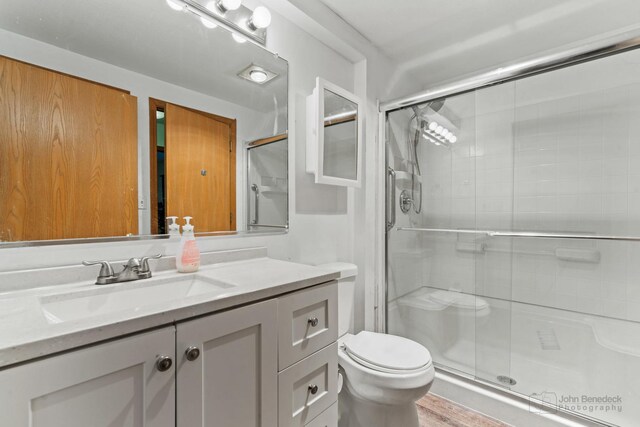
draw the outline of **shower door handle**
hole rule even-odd
[[[256,185],[255,183],[251,185],[251,189],[254,193],[254,214],[255,214],[254,218],[251,222],[251,224],[258,224],[259,218],[259,190],[257,184]]]
[[[387,167],[387,177],[386,206],[387,219],[386,220],[386,232],[390,231],[395,225],[396,221],[396,209],[395,205],[396,193],[396,175],[395,170],[390,167]]]

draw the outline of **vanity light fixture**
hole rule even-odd
[[[247,24],[249,28],[253,31],[266,28],[270,25],[271,21],[271,15],[268,9],[263,6],[259,6],[254,10],[252,15]]]
[[[232,37],[236,42],[241,44],[246,42],[247,40],[246,38],[236,33],[232,33]]]
[[[251,64],[236,75],[242,78],[248,80],[254,83],[262,85],[274,79],[278,74],[257,65]]]
[[[222,13],[227,13],[225,12],[230,11],[237,10],[241,5],[242,1],[240,0],[218,0],[214,3],[217,7]]]
[[[165,0],[171,9],[178,11],[188,11],[199,17],[200,21],[206,28],[211,29],[221,26],[231,31],[234,38],[238,43],[243,43],[250,39],[263,45],[266,44],[266,28],[271,24],[271,14],[267,8],[263,6],[259,6],[252,10],[242,5],[242,0],[213,0],[206,3],[200,3],[204,0]]]
[[[218,26],[214,21],[207,17],[201,16],[203,17],[200,17],[201,22],[205,27],[209,29],[213,29],[217,27]]]
[[[186,6],[185,4],[179,1],[173,0],[166,0],[166,1],[170,8],[177,11],[181,11],[185,10]]]

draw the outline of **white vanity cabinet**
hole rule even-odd
[[[275,299],[182,323],[177,324],[177,388],[179,392],[177,398],[177,426],[182,427],[214,426],[219,427],[275,427],[277,423],[277,302]]]
[[[174,327],[167,327],[157,331],[139,334],[131,337],[97,345],[0,371],[0,425],[15,427],[111,427],[173,427],[175,417],[175,364],[167,362],[175,359]]]
[[[15,427],[275,427],[309,426],[332,427],[337,426],[337,282],[329,282],[260,302],[178,322],[174,325],[0,370],[0,425]]]
[[[338,352],[337,342],[338,334],[338,290],[336,281],[313,287],[278,298],[279,354],[279,365],[280,371],[278,377],[279,427],[313,426],[317,417],[331,418],[331,406],[337,402]]]

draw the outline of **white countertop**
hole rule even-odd
[[[8,292],[0,295],[0,367],[6,366],[55,353],[184,320],[198,316],[276,296],[336,279],[340,274],[311,266],[261,257],[202,266],[197,273],[181,274],[174,270],[157,273],[150,279],[99,286],[87,281]],[[107,295],[112,288],[146,289],[139,292],[153,292],[153,285],[175,280],[184,280],[197,277],[205,281],[226,283],[225,287],[213,292],[179,298],[170,301],[151,303],[131,308],[64,321],[53,318],[43,308],[43,301],[64,300],[71,292],[75,298],[85,292],[89,295],[95,294],[98,288]],[[94,304],[105,303],[99,299]]]

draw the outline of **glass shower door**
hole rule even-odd
[[[437,365],[468,375],[477,376],[478,333],[485,332],[477,329],[477,312],[486,312],[489,303],[476,296],[477,271],[483,257],[482,240],[476,232],[476,159],[477,155],[476,134],[476,93],[469,93],[389,113],[387,123],[387,162],[390,176],[388,194],[395,193],[391,214],[395,211],[395,222],[387,233],[387,328],[389,333],[406,336],[426,346]]]

